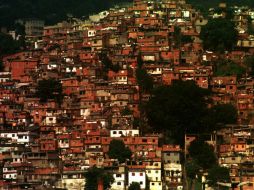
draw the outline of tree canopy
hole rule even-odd
[[[193,179],[197,178],[196,177],[199,173],[200,167],[195,160],[190,161],[186,162],[185,166],[186,170],[187,177],[188,177],[193,180]]]
[[[194,81],[174,81],[171,86],[160,86],[156,88],[152,91],[151,98],[144,107],[148,121],[151,126],[154,130],[159,132],[163,132],[166,138],[173,140],[173,143],[178,143],[183,145],[185,132],[191,134],[196,134],[209,133],[217,129],[217,123],[230,124],[236,123],[237,116],[237,112],[235,107],[229,104],[223,104],[211,106],[212,102],[210,98],[211,92],[207,89],[200,88]]]
[[[182,144],[183,142],[185,132],[190,133],[199,133],[204,131],[204,122],[203,118],[205,118],[207,114],[208,96],[210,92],[197,86],[194,81],[176,81],[170,86],[161,86],[157,88],[152,92],[152,96],[146,106],[146,114],[149,122],[152,127],[156,130],[162,132],[166,132],[178,143]]]
[[[244,63],[247,68],[248,73],[252,76],[254,76],[254,56],[249,56],[244,59]]]
[[[0,72],[4,70],[4,65],[2,61],[0,59]]]
[[[230,182],[230,178],[229,169],[224,167],[218,166],[220,165],[216,165],[214,166],[208,170],[208,174],[207,179],[209,185],[213,187],[217,187],[217,182],[224,182],[222,183]]]
[[[46,21],[46,24],[54,24],[62,20],[66,19],[68,14],[70,14],[76,17],[88,16],[90,14],[96,13],[108,9],[116,4],[120,4],[126,2],[133,2],[130,0],[109,0],[105,1],[97,0],[77,0],[73,1],[67,0],[50,0],[52,1],[44,0],[35,1],[33,0],[1,0],[0,17],[0,26],[10,26],[16,19],[25,18],[36,18],[41,19]]]
[[[204,49],[209,50],[220,52],[224,52],[226,50],[232,50],[236,44],[237,40],[237,37],[238,33],[233,22],[227,19],[221,18],[217,18],[215,19],[210,19],[206,25],[202,27],[200,35],[201,40],[203,40],[203,45]]]
[[[107,172],[103,169],[102,168],[98,168],[94,166],[94,167],[88,169],[84,176],[86,180],[85,186],[85,190],[89,189],[90,190],[97,190],[98,185],[98,181],[101,180],[103,181],[103,185],[104,189],[105,190],[111,187],[111,185],[114,181],[114,178],[112,174],[108,172]]]
[[[53,79],[49,79],[47,80],[43,79],[38,82],[38,85],[36,89],[36,96],[39,97],[41,102],[45,102],[49,99],[53,99],[59,104],[61,104],[63,96],[62,91],[62,83],[61,85],[60,81]]]
[[[214,124],[215,125],[220,123],[221,124],[235,124],[237,121],[237,111],[236,107],[231,104],[220,104],[213,106],[210,110],[210,114],[209,118],[213,120]]]
[[[137,182],[132,182],[129,187],[128,190],[141,190],[140,184]]]
[[[136,71],[136,76],[137,82],[139,86],[141,91],[144,92],[151,92],[152,88],[153,90],[154,81],[153,83],[153,78],[149,75],[145,69],[141,68],[137,68]]]
[[[202,140],[198,139],[192,141],[188,149],[190,155],[192,159],[196,161],[196,163],[204,169],[208,169],[217,164],[217,159],[214,150],[213,146],[210,145]]]
[[[215,72],[214,75],[217,76],[229,76],[236,75],[237,77],[241,77],[242,75],[246,73],[246,69],[238,64],[230,60],[220,59],[214,63],[215,68]]]
[[[185,164],[186,174],[187,176],[190,180],[190,189],[192,189],[193,181],[197,178],[200,173],[200,171],[201,167],[197,164],[196,160],[189,160],[191,161],[187,161]]]
[[[11,35],[5,34],[0,32],[0,57],[7,54],[11,54],[16,52],[20,50],[20,48],[24,45],[22,39],[18,40],[14,40]]]
[[[132,155],[132,154],[131,150],[127,147],[125,145],[123,141],[121,140],[117,140],[115,139],[111,141],[109,147],[108,155],[109,157],[114,159],[118,159],[119,162],[122,163],[126,161],[126,159],[130,159]]]

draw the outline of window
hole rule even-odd
[[[121,174],[116,174],[116,177],[121,177]]]
[[[117,182],[117,185],[121,185],[121,182]]]
[[[141,181],[140,184],[141,185],[144,183]]]
[[[140,176],[143,176],[143,173],[140,173]]]
[[[132,176],[135,176],[135,173],[132,173]]]
[[[154,186],[154,183],[152,183],[152,186]]]
[[[115,131],[113,131],[113,134],[117,134],[117,132]]]

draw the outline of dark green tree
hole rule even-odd
[[[244,59],[244,63],[247,68],[248,73],[252,76],[254,76],[254,56],[249,56]]]
[[[107,172],[103,169],[102,168],[98,168],[94,166],[94,167],[88,169],[84,176],[86,180],[85,186],[85,190],[97,190],[98,186],[98,181],[101,180],[103,181],[104,190],[109,189],[114,181],[114,177],[113,176],[111,173]]]
[[[137,182],[132,182],[129,187],[128,190],[141,190],[140,184]]]
[[[189,43],[193,42],[193,40],[191,36],[183,35],[181,32],[181,28],[179,26],[175,26],[173,34],[173,43],[176,48],[178,48],[183,44]]]
[[[139,52],[137,58],[137,65],[140,70],[143,66],[144,62],[143,61],[141,52]]]
[[[174,27],[173,38],[174,46],[177,48],[179,48],[181,45],[182,34],[181,33],[181,28],[177,26]]]
[[[23,18],[38,18],[46,21],[46,24],[54,24],[68,18],[68,15],[72,15],[75,17],[86,17],[97,12],[109,9],[110,7],[120,3],[127,2],[133,2],[130,0],[110,0],[106,1],[96,0],[77,0],[73,1],[65,0],[50,0],[52,1],[44,0],[37,1],[31,0],[24,0],[26,1],[18,0],[1,0],[0,23],[1,26],[9,26],[13,24],[16,19]]]
[[[183,44],[188,43],[192,43],[193,41],[192,37],[191,36],[183,35],[181,39],[182,43],[185,43]]]
[[[208,117],[212,120],[213,124],[211,125],[215,126],[217,124],[235,124],[237,121],[237,111],[235,107],[231,104],[220,104],[213,106],[210,110],[210,115]]]
[[[115,140],[115,139],[111,141],[109,147],[108,156],[113,159],[118,159],[119,162],[122,163],[126,161],[126,159],[130,159],[132,155],[132,154],[131,150],[127,147],[125,145],[123,141],[121,140]]]
[[[154,83],[153,78],[149,75],[145,69],[141,68],[137,68],[136,71],[136,76],[137,82],[139,86],[141,91],[144,92],[151,92],[151,91],[153,88]]]
[[[202,27],[200,35],[201,40],[203,40],[203,45],[204,49],[209,50],[220,52],[223,52],[227,50],[232,50],[236,44],[237,40],[238,33],[235,28],[235,26],[233,22],[226,19],[220,18],[216,18],[218,19],[210,19],[206,25]]]
[[[254,33],[254,27],[252,22],[252,18],[249,16],[248,15],[247,21],[248,25],[248,29],[247,30],[248,34],[253,35]]]
[[[237,77],[241,77],[246,73],[246,69],[238,64],[230,60],[220,59],[214,63],[215,69],[214,75],[217,76],[229,76],[236,75]]]
[[[115,72],[118,72],[120,70],[120,66],[117,64],[114,65],[110,59],[109,58],[107,54],[105,53],[101,53],[99,56],[100,59],[102,63],[104,71],[109,72],[107,71],[111,70]]]
[[[188,149],[189,154],[192,159],[195,160],[196,163],[204,169],[208,169],[212,167],[217,164],[217,160],[216,155],[215,155],[213,146],[212,146],[200,139],[195,139],[197,140],[192,141]]]
[[[216,165],[214,166],[208,170],[208,174],[207,179],[209,185],[213,187],[218,187],[217,182],[221,182],[226,183],[230,182],[230,178],[229,169],[224,167],[218,166],[220,165]]]
[[[126,115],[130,115],[134,112],[132,111],[127,107],[126,107],[121,111],[121,115],[126,116]]]
[[[3,71],[4,69],[4,65],[2,61],[0,59],[0,71]]]
[[[13,40],[12,36],[0,32],[0,59],[3,55],[10,54],[14,53],[20,50],[21,48],[21,41],[19,41]]]
[[[54,79],[50,79],[46,80],[44,79],[39,81],[36,90],[36,96],[39,97],[41,102],[45,102],[49,99],[55,99],[56,102],[60,105],[62,101],[63,97],[62,90],[62,85],[60,81]]]
[[[200,173],[200,171],[201,167],[197,164],[195,160],[189,160],[191,161],[187,161],[185,164],[185,167],[187,176],[190,180],[190,189],[192,189],[193,181],[194,180],[195,180]]]
[[[170,86],[161,86],[157,88],[153,91],[152,96],[147,104],[145,109],[148,120],[150,124],[156,132],[157,131],[162,132],[168,136],[176,142],[174,143],[179,143],[183,145],[185,133],[201,133],[206,131],[206,124],[204,119],[208,112],[207,106],[209,102],[208,95],[209,97],[210,92],[197,86],[194,81],[176,81]]]

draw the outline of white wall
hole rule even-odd
[[[115,180],[111,187],[111,190],[124,190],[125,184],[124,186],[125,182],[125,174],[123,173],[116,173],[118,174],[113,174],[113,176]]]
[[[114,137],[129,136],[139,136],[139,130],[111,130],[110,133],[110,137]]]
[[[140,183],[140,185],[141,189],[145,189],[146,185],[146,173],[143,171],[130,171],[128,172],[128,176],[129,182],[128,180],[128,185],[129,187],[132,182],[136,182]]]
[[[150,190],[162,190],[162,182],[156,182],[152,181],[154,182],[150,182]]]

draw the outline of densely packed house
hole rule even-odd
[[[232,180],[253,181],[254,177],[253,146],[253,113],[254,109],[253,94],[254,79],[250,77],[240,78],[236,76],[214,76],[213,67],[203,63],[219,59],[215,52],[204,51],[199,36],[201,27],[208,22],[202,15],[183,0],[177,1],[172,0],[152,1],[135,0],[130,7],[111,9],[89,17],[86,21],[74,20],[64,21],[52,26],[45,26],[41,35],[33,36],[33,46],[28,50],[3,57],[4,70],[0,75],[0,189],[68,189],[72,190],[84,189],[85,180],[84,173],[88,168],[93,166],[102,167],[112,172],[114,179],[111,189],[124,190],[133,182],[139,182],[141,189],[159,190],[166,189],[183,189],[184,170],[182,161],[183,149],[178,145],[159,143],[160,134],[153,134],[144,133],[135,123],[142,115],[139,108],[140,100],[145,101],[149,98],[149,94],[141,94],[135,74],[140,58],[148,74],[154,79],[155,83],[169,85],[175,80],[194,80],[200,88],[211,89],[215,92],[213,100],[217,102],[231,103],[237,107],[239,118],[239,125],[227,126],[216,135],[224,139],[223,143],[215,144],[220,164],[229,167]],[[254,49],[252,37],[243,32],[247,29],[243,23],[249,12],[239,13],[235,15],[241,37],[239,38],[238,45],[242,49],[222,55],[235,61],[240,64],[245,56],[251,55]],[[38,82],[45,79],[56,79],[62,84],[63,98],[60,104],[53,98],[43,102],[35,95]],[[121,163],[108,157],[109,144],[114,139],[121,139],[132,152],[132,160]],[[181,34],[193,38],[192,42],[181,42],[177,44],[174,35],[176,28],[180,28]],[[253,185],[243,186],[244,190],[254,189]]]

